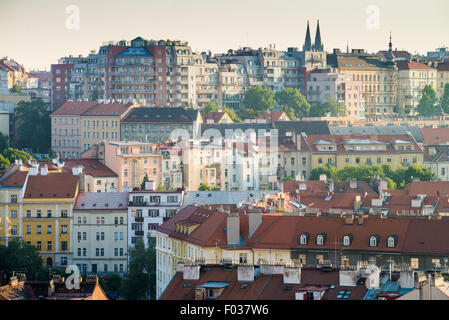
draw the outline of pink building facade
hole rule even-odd
[[[360,82],[353,81],[351,76],[340,74],[332,69],[317,69],[312,71],[307,78],[307,99],[309,103],[325,103],[328,96],[333,96],[337,101],[345,103],[347,112],[347,117],[354,120],[359,120],[365,118],[365,101],[361,94],[361,90],[362,88]]]

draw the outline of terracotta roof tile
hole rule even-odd
[[[77,195],[79,177],[71,174],[55,173],[50,173],[46,176],[41,176],[40,174],[36,176],[29,176],[24,196],[24,199],[47,198],[73,198]]]

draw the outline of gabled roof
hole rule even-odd
[[[90,108],[80,115],[85,116],[119,116],[126,112],[133,104],[131,103],[125,103],[113,102],[115,103],[104,104],[106,103],[101,103],[97,104],[91,108]]]
[[[128,192],[83,192],[78,195],[74,209],[79,210],[98,210],[102,209],[111,210],[127,210],[128,206]]]
[[[67,101],[51,114],[52,115],[80,115],[84,113],[99,103],[96,101]]]
[[[425,64],[419,62],[413,61],[397,61],[396,64],[398,68],[398,70],[435,70],[435,69]]]
[[[46,177],[39,174],[36,176],[29,176],[26,188],[24,195],[24,199],[35,199],[48,198],[52,199],[57,198],[74,198],[76,194],[78,189],[78,185],[79,177],[68,173],[49,173]]]
[[[82,166],[83,168],[83,172],[94,177],[119,177],[116,173],[108,167],[97,160],[93,159],[65,159],[64,162],[65,166],[68,170],[72,170],[73,167],[77,167]]]
[[[126,115],[122,120],[123,123],[143,122],[146,123],[191,123],[196,120],[196,117],[198,113],[198,110],[194,110],[188,111],[187,109],[180,107],[142,107],[138,108],[135,108]]]
[[[424,138],[424,144],[427,145],[439,145],[445,143],[449,143],[449,128],[421,128],[421,131]]]
[[[225,114],[225,112],[207,112],[207,113],[203,115],[203,122],[206,123],[208,119],[209,120],[213,120],[214,123],[218,123],[222,118]]]

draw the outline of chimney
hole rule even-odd
[[[387,190],[388,184],[386,180],[380,180],[379,183],[379,187],[378,185],[379,191],[378,189],[379,195],[382,195],[385,190]]]
[[[45,166],[41,167],[40,170],[41,176],[47,176],[48,174],[48,168],[46,164]]]
[[[195,264],[192,265],[186,264],[183,269],[183,280],[199,280],[200,276],[200,266]]]
[[[357,184],[358,186],[357,180],[353,178],[351,178],[349,182],[349,185],[350,189],[357,189]]]
[[[347,225],[352,225],[354,221],[354,216],[351,214],[347,214],[346,216],[345,214],[344,220],[344,224]]]
[[[332,193],[334,192],[334,183],[332,179],[331,178],[328,182],[328,184],[329,192]]]
[[[278,264],[261,264],[260,267],[260,273],[264,275],[282,274],[283,276],[284,272],[284,265]]]
[[[84,173],[80,173],[82,174],[79,174],[79,192],[83,192],[90,191],[85,189],[87,189],[86,186],[87,181]]]
[[[364,219],[363,215],[359,215],[357,218],[358,222],[358,225],[363,225],[363,221]]]
[[[155,185],[154,181],[146,181],[145,184],[145,190],[150,190],[154,191],[155,189]]]
[[[283,272],[283,280],[284,284],[301,284],[301,267],[297,266],[289,267],[285,266]]]
[[[342,286],[348,286],[353,287],[357,286],[357,282],[359,278],[359,270],[355,268],[350,268],[352,269],[340,269],[339,274],[339,285]]]
[[[29,171],[29,175],[32,176],[37,176],[39,171],[39,168],[38,167],[34,167],[34,166],[30,168]]]
[[[297,151],[301,151],[301,134],[296,134],[296,145]]]
[[[409,268],[407,269],[403,268],[400,272],[400,284],[401,288],[410,289],[414,288],[415,286],[415,275],[413,269]]]
[[[254,266],[252,265],[239,265],[237,268],[237,281],[242,282],[253,282],[254,280]]]
[[[327,181],[327,175],[323,173],[324,174],[321,174],[319,178],[320,180],[321,181],[325,181],[323,182]]]
[[[76,166],[72,167],[72,173],[74,176],[78,176],[83,172],[83,168],[80,166]]]
[[[262,222],[262,212],[258,211],[259,212],[251,212],[248,214],[249,226],[249,233],[248,238],[251,238],[254,233],[258,227]]]
[[[227,218],[227,230],[226,228],[227,236],[227,243],[228,245],[235,244],[239,244],[240,242],[240,234],[239,217],[238,213],[228,213]]]
[[[366,268],[362,269],[360,273],[362,278],[366,278],[366,286],[368,289],[375,288],[379,288],[380,282],[380,268],[373,264],[369,264]]]

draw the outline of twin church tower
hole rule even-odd
[[[324,47],[322,43],[321,38],[319,23],[319,19],[317,22],[317,26],[314,45],[313,43],[313,46],[311,42],[310,30],[309,21],[307,23],[307,28],[305,42],[303,47],[303,51],[323,51]]]

